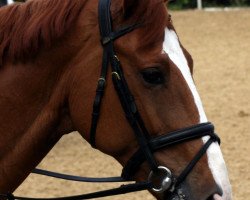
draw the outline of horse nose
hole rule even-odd
[[[204,200],[230,200],[228,199],[224,199],[222,198],[223,192],[222,188],[218,185],[216,183],[216,188],[214,192],[212,192],[212,194],[207,198]]]

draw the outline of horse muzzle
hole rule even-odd
[[[203,196],[200,196],[190,193],[189,187],[184,183],[184,184],[181,184],[181,186],[175,189],[173,192],[169,191],[165,192],[161,194],[155,194],[156,198],[159,200],[224,200],[222,197],[222,193],[220,188],[216,188],[214,191],[209,194],[203,194]]]

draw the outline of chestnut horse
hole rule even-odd
[[[77,130],[85,140],[90,141],[93,102],[96,95],[96,85],[102,64],[103,48],[105,44],[101,45],[98,17],[98,0],[31,0],[24,3],[1,7],[0,12],[0,106],[1,111],[0,120],[0,193],[11,193],[18,187],[46,155],[63,135]],[[180,44],[171,20],[166,8],[166,0],[147,0],[141,1],[129,0],[111,1],[111,12],[114,29],[132,24],[140,24],[136,28],[114,41],[114,47],[122,65],[124,76],[149,135],[153,138],[177,130],[208,122],[192,78],[193,64],[191,56],[185,48]],[[125,166],[130,158],[137,150],[139,146],[133,130],[126,119],[120,100],[112,83],[111,70],[108,68],[106,87],[101,106],[101,110],[95,134],[95,147],[105,153],[114,157],[121,165]],[[213,199],[231,200],[231,190],[224,161],[218,143],[214,141],[180,185],[183,190],[183,199],[192,200],[200,200]],[[153,156],[157,163],[170,169],[174,176],[178,176],[207,141],[208,137],[199,138],[158,150]],[[133,177],[135,181],[147,180],[150,170],[149,162],[144,162]],[[150,192],[158,199],[172,199],[165,193]]]

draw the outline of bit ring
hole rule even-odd
[[[153,186],[152,190],[157,193],[161,193],[170,189],[172,185],[172,175],[171,171],[167,168],[162,166],[158,166],[158,170],[156,172],[152,171],[150,173],[148,179],[148,181],[152,182]]]

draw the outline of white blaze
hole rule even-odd
[[[199,112],[200,118],[200,123],[207,122],[207,118],[203,108],[201,100],[196,88],[185,56],[180,45],[178,37],[174,31],[167,28],[165,30],[165,39],[163,45],[163,51],[167,53],[169,57],[172,61],[178,68],[181,72],[189,87],[193,95],[195,103]],[[214,178],[216,182],[223,190],[223,200],[228,200],[232,199],[231,194],[231,188],[227,173],[227,171],[223,157],[219,146],[217,143],[213,143],[207,151],[208,163]],[[204,144],[208,139],[208,137],[203,137]]]

